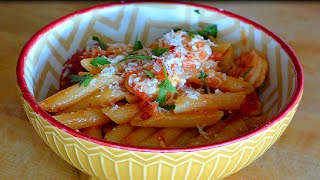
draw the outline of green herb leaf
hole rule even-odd
[[[98,65],[103,65],[110,64],[112,63],[105,58],[101,57],[97,57],[93,59],[90,63],[92,65],[96,67],[98,67]]]
[[[130,55],[126,57],[118,62],[118,63],[128,60],[132,59],[147,60],[152,60],[152,56],[140,55]]]
[[[209,76],[202,71],[200,71],[200,75],[197,77],[200,79],[202,79],[203,85],[204,90],[207,95],[208,93],[208,87],[207,89],[205,78],[206,78]]]
[[[77,75],[68,75],[68,76],[71,80],[71,82],[79,82],[79,88],[83,83],[84,87],[88,86],[92,79],[93,75],[94,74],[90,74],[88,75],[81,76]]]
[[[245,72],[245,74],[241,77],[244,78],[245,78],[249,72],[253,69],[253,66],[251,66],[250,69],[249,68],[247,72]]]
[[[160,56],[164,53],[170,50],[167,48],[157,48],[155,49],[154,49],[151,51],[153,55],[158,56]]]
[[[165,64],[162,65],[163,67],[164,74],[167,80],[167,77],[168,79],[166,66]]]
[[[165,102],[166,98],[166,92],[169,92],[178,93],[178,92],[174,86],[172,84],[168,78],[167,73],[167,71],[165,65],[163,64],[164,73],[166,77],[165,80],[164,80],[157,86],[160,88],[161,88],[156,100],[158,102],[160,107],[162,107],[164,102]]]
[[[200,13],[199,9],[194,10],[195,13],[200,14]]]
[[[133,51],[128,54],[130,55],[137,55],[139,53],[137,52]]]
[[[176,28],[172,29],[174,32],[176,32],[182,30],[182,28]]]
[[[166,85],[165,86],[167,91],[170,92],[178,93],[178,91],[176,89],[169,80],[167,76],[166,81]]]
[[[143,70],[143,72],[147,74],[149,77],[153,79],[155,76],[154,74],[147,70]]]
[[[207,78],[209,76],[202,71],[200,71],[200,74],[198,78],[201,79],[203,78]]]
[[[159,90],[161,91],[159,92],[157,97],[156,100],[159,104],[160,107],[163,106],[164,103],[166,99],[166,92],[165,87],[163,87]]]
[[[165,80],[161,82],[158,86],[160,88],[165,87],[166,81]]]
[[[138,41],[138,36],[136,36],[136,39],[133,46],[133,51],[137,51],[141,49],[143,49],[143,45],[142,45],[141,41]]]
[[[215,24],[213,25],[211,25],[204,28],[204,29],[199,31],[198,34],[202,36],[206,39],[208,39],[210,35],[216,38],[218,30],[217,29],[217,25]]]
[[[193,38],[194,38],[197,33],[192,31],[191,32],[187,32],[188,36],[188,37]]]
[[[165,109],[168,110],[174,110],[176,106],[177,105],[168,105],[161,107]]]
[[[107,50],[108,48],[108,46],[102,41],[97,37],[96,36],[92,36],[92,40],[97,41],[99,46],[102,48],[100,49]]]

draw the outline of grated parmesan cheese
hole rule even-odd
[[[133,79],[138,75],[135,74],[133,74],[129,76],[128,82],[129,86],[131,86],[133,82]]]
[[[90,39],[87,43],[86,53],[96,56],[100,54],[100,56],[107,59],[112,63],[101,70],[102,76],[109,77],[116,74],[122,77],[126,77],[126,72],[133,71],[137,71],[140,73],[132,74],[128,77],[128,85],[132,87],[137,91],[146,93],[150,97],[152,97],[159,92],[159,87],[160,82],[155,78],[151,79],[141,70],[148,70],[156,75],[162,73],[163,65],[166,67],[169,80],[174,87],[178,90],[182,90],[187,97],[197,100],[199,95],[204,92],[203,88],[195,89],[186,86],[187,79],[190,77],[183,67],[184,63],[192,64],[197,69],[205,70],[206,69],[215,69],[219,62],[207,61],[212,54],[211,46],[217,46],[209,39],[205,40],[202,36],[196,35],[191,39],[186,32],[182,31],[173,32],[173,29],[169,32],[164,34],[162,38],[160,38],[158,42],[160,48],[170,48],[170,51],[165,52],[160,56],[155,56],[151,54],[152,49],[144,47],[137,51],[137,55],[143,55],[152,56],[153,60],[142,60],[136,59],[125,61],[119,64],[120,68],[119,71],[116,67],[120,61],[126,57],[129,53],[133,51],[133,44],[115,43],[107,43],[108,47],[109,47],[108,52],[115,52],[110,55],[105,56],[107,51],[101,49],[97,44],[97,42]],[[119,82],[115,81],[107,86],[108,89],[119,90],[120,88]],[[168,102],[174,101],[174,94],[172,92]],[[215,76],[214,72],[208,75],[209,78]],[[226,74],[222,74],[222,78],[226,80]],[[217,89],[214,93],[220,93],[221,91]],[[157,111],[168,111],[162,108]],[[188,105],[190,104],[187,100],[184,105]],[[205,44],[200,46],[198,42],[204,43]]]
[[[219,90],[221,89],[215,89],[214,93],[216,94],[221,93],[223,92]]]
[[[187,107],[190,106],[190,102],[189,101],[185,101],[183,105],[183,106]]]
[[[112,64],[116,64],[121,60],[125,58],[125,56],[123,55],[119,55],[113,58],[108,58],[104,56],[101,56],[109,60]]]
[[[226,74],[224,73],[222,73],[223,80],[226,80],[227,78]]]
[[[146,93],[147,95],[151,97],[154,94],[159,91],[158,85],[161,83],[156,79],[152,79],[146,78],[142,80],[144,81],[140,81],[140,77],[138,77],[133,80],[136,85],[135,84],[135,89],[139,90],[138,91]],[[135,80],[136,79],[138,80]]]
[[[197,47],[194,45],[193,44],[192,49],[193,51],[197,51]]]
[[[112,82],[111,84],[109,84],[108,88],[109,86],[109,89],[115,90],[116,89],[120,89],[119,82],[117,81]]]
[[[198,100],[198,95],[199,97],[200,93],[196,91],[186,90],[185,92],[187,96],[188,97],[192,99]]]
[[[199,133],[207,139],[209,139],[208,135],[210,135],[204,131],[203,130],[204,126],[197,126]]]
[[[118,109],[119,107],[120,106],[116,105],[114,106],[109,110],[112,112]]]
[[[167,112],[169,111],[163,108],[159,107],[157,108],[158,112]]]

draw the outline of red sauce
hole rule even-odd
[[[176,47],[177,46],[170,46],[169,49],[170,53],[174,53],[174,51]]]
[[[259,97],[258,97],[256,92],[251,92],[253,93],[248,94],[245,99],[242,103],[240,107],[240,113],[244,115],[251,116],[256,116],[261,114],[262,112],[262,104],[259,100]]]
[[[95,57],[104,55],[105,56],[113,55],[115,53],[103,50],[102,50],[99,48],[91,48],[87,53],[86,49],[79,50],[69,59],[64,63],[64,67],[62,71],[60,82],[60,90],[62,90],[76,83],[72,82],[71,82],[70,78],[67,77],[67,75],[72,74],[78,74],[78,72],[82,71],[86,71],[86,69],[81,66],[80,61],[85,58],[95,58]]]
[[[60,90],[66,89],[76,83],[72,82],[71,82],[70,78],[66,77],[70,74],[78,74],[78,72],[83,71],[87,71],[81,66],[80,62],[82,59],[83,53],[86,51],[84,50],[78,50],[73,56],[64,63],[63,69],[60,77]],[[66,73],[67,72],[69,73]]]

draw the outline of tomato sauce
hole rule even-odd
[[[87,71],[81,66],[80,62],[82,59],[83,53],[86,51],[84,50],[78,50],[73,56],[64,63],[63,69],[60,77],[60,90],[66,89],[74,84],[75,84],[75,82],[71,82],[71,79],[67,77],[68,75],[73,74],[78,74],[78,72],[83,71]]]
[[[248,94],[245,99],[242,103],[240,107],[240,113],[244,115],[251,116],[257,116],[261,114],[262,112],[262,104],[259,100],[259,98],[256,92],[251,92],[253,93]]]

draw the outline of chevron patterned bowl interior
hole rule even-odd
[[[32,125],[39,135],[53,151],[66,161],[78,169],[92,176],[105,179],[218,179],[229,175],[243,168],[260,156],[275,142],[288,126],[298,106],[302,95],[303,83],[303,75],[301,66],[297,57],[287,44],[277,36],[265,28],[247,19],[221,9],[187,3],[146,3],[141,2],[137,3],[122,3],[108,4],[79,11],[66,16],[50,24],[35,34],[25,46],[20,56],[17,67],[18,88],[24,108]],[[266,81],[259,91],[259,95],[264,105],[263,111],[268,115],[269,121],[261,127],[236,138],[220,143],[189,148],[171,149],[149,149],[116,144],[93,138],[62,125],[39,107],[37,102],[58,91],[60,75],[65,61],[79,49],[85,47],[88,38],[93,35],[97,35],[109,42],[116,42],[133,43],[137,33],[145,45],[149,45],[162,34],[172,28],[181,27],[192,30],[201,28],[210,24],[218,24],[218,40],[231,42],[237,55],[244,51],[255,48],[265,53],[268,59],[270,68]],[[195,13],[194,9],[199,9],[200,14]]]

